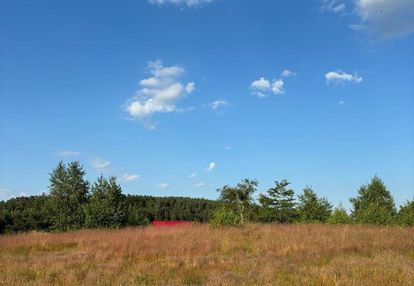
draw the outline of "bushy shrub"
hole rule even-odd
[[[234,211],[234,210],[223,207],[216,209],[213,214],[213,219],[212,217],[211,223],[212,225],[217,227],[222,226],[240,226],[241,224],[241,220],[239,214]]]
[[[398,215],[398,223],[402,225],[409,226],[414,226],[414,200],[408,202],[400,207],[400,209]]]
[[[350,215],[347,212],[345,208],[341,205],[340,205],[336,208],[335,208],[328,220],[328,223],[333,224],[347,224],[352,223],[352,219]]]

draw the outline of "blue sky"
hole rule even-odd
[[[308,184],[335,204],[341,202],[349,206],[348,198],[356,194],[358,187],[376,174],[383,178],[399,204],[414,197],[414,4],[411,0],[370,0],[258,1],[224,0],[30,1],[1,1],[0,108],[0,199],[47,192],[48,174],[59,161],[79,160],[85,167],[88,179],[93,180],[101,173],[118,177],[125,193],[217,198],[216,189],[226,184],[232,185],[246,177],[259,180],[259,191],[265,191],[277,180],[288,179],[298,193]]]

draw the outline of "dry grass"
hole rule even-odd
[[[118,230],[82,230],[77,232],[52,234],[38,233],[0,237],[0,285],[218,285],[414,285],[414,228],[353,226],[309,225],[249,225],[241,229],[214,229],[206,225],[197,225],[168,228],[133,228]]]

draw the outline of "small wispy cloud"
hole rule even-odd
[[[208,163],[210,164],[208,165],[206,170],[209,172],[214,170],[216,168],[216,164],[214,162],[210,162],[212,163]]]
[[[170,185],[169,184],[164,182],[165,183],[161,183],[157,186],[161,189],[166,189],[170,187]]]
[[[199,188],[204,187],[207,185],[205,183],[201,182],[193,184],[194,189],[195,188]]]
[[[331,71],[327,73],[326,72],[325,77],[326,81],[328,85],[332,83],[333,84],[335,84],[356,83],[357,84],[362,82],[363,78],[355,74],[349,74],[345,72],[341,71]]]
[[[193,172],[195,173],[192,173],[187,177],[192,178],[196,177],[197,173]]]
[[[298,74],[294,72],[286,69],[282,71],[281,76],[287,78],[292,76],[296,76]]]
[[[217,110],[224,107],[226,107],[230,104],[227,101],[223,100],[217,100],[215,101],[214,101],[208,104],[209,107],[213,110]]]
[[[61,157],[70,157],[79,156],[80,154],[80,152],[76,151],[64,150],[57,153],[57,155]]]
[[[121,181],[126,182],[131,182],[136,181],[141,177],[137,174],[131,174],[127,173],[123,175],[122,174]]]
[[[323,11],[327,11],[335,13],[338,13],[345,12],[346,8],[346,4],[342,1],[336,0],[322,0],[322,9]]]
[[[223,147],[225,148],[223,149],[227,150],[231,150],[232,148],[232,146],[228,145]]]
[[[106,160],[100,159],[95,159],[90,162],[90,163],[93,168],[99,172],[101,172],[105,171],[111,166],[111,162]]]
[[[345,103],[345,101],[342,100],[337,103],[340,105],[346,104]]]
[[[149,3],[155,5],[160,5],[160,6],[169,4],[179,6],[185,6],[190,8],[195,7],[199,7],[203,5],[204,4],[210,3],[217,0],[149,0]]]

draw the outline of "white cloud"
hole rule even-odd
[[[148,69],[151,77],[143,79],[138,83],[141,87],[137,92],[135,96],[129,99],[126,106],[126,110],[131,118],[143,120],[144,126],[150,129],[154,129],[157,124],[148,119],[154,113],[179,112],[184,110],[176,107],[176,102],[182,99],[187,95],[191,93],[195,90],[195,82],[182,83],[178,79],[183,76],[185,70],[178,66],[164,67],[161,61],[156,61],[154,62],[149,62]]]
[[[387,39],[404,36],[414,32],[414,0],[355,0],[355,5],[356,13],[360,18],[360,23],[356,25],[351,25],[351,28],[359,31],[363,31],[368,33],[379,39]]]
[[[322,3],[322,10],[337,13],[344,12],[346,8],[346,4],[342,1],[334,0],[323,0]]]
[[[106,160],[98,159],[94,159],[96,160],[92,160],[90,163],[94,169],[95,168],[98,171],[104,171],[111,166],[111,162]]]
[[[80,152],[76,151],[65,150],[60,152],[59,151],[58,156],[65,157],[79,156],[80,154]]]
[[[131,174],[127,173],[122,176],[121,181],[126,182],[132,182],[137,180],[141,177],[140,176],[136,174]]]
[[[251,83],[251,87],[254,89],[262,91],[266,91],[270,89],[270,82],[268,80],[263,77],[259,78],[261,79],[256,80]]]
[[[298,74],[289,70],[286,69],[282,71],[281,76],[286,78],[291,76],[295,76]]]
[[[200,6],[203,4],[209,3],[214,1],[216,0],[149,0],[149,2],[150,4],[159,5],[171,4],[179,6],[195,7]]]
[[[279,80],[274,81],[272,85],[272,90],[274,94],[280,94],[284,93],[284,89],[283,88],[284,84],[283,80],[279,79]]]
[[[166,189],[170,187],[171,186],[167,183],[162,183],[157,186],[161,189]]]
[[[211,109],[216,110],[220,109],[220,108],[228,106],[230,104],[227,101],[223,100],[217,100],[215,101],[208,104],[208,105]]]
[[[251,83],[250,88],[252,90],[252,94],[257,96],[261,98],[269,96],[272,93],[276,95],[285,93],[284,92],[284,80],[282,79],[276,79],[271,82],[271,81],[263,77],[259,78],[261,79],[255,80]],[[297,74],[288,70],[284,70],[281,74],[281,76],[286,78],[292,76]]]
[[[198,174],[194,172],[194,173],[191,174],[187,177],[192,178],[193,178]]]
[[[206,170],[209,172],[215,169],[216,168],[216,164],[213,162],[211,162],[208,166]]]
[[[200,188],[206,186],[206,184],[201,182],[193,184],[193,187],[196,188]]]
[[[325,74],[325,78],[327,82],[327,84],[333,83],[334,84],[356,83],[361,83],[363,80],[363,78],[359,76],[354,74],[350,74],[340,71],[331,71]]]

